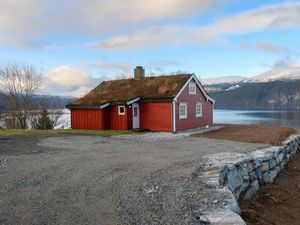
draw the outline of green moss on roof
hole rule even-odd
[[[176,95],[187,81],[190,78],[191,74],[181,74],[179,75],[162,76],[154,77],[147,77],[142,80],[130,79],[114,80],[108,81],[104,81],[95,88],[85,96],[69,104],[69,106],[91,106],[100,105],[104,103],[111,102],[124,102],[129,101],[135,98],[140,97],[144,100],[151,99],[165,99],[174,98]]]

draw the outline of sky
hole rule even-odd
[[[147,75],[173,74],[183,72],[194,73],[201,79],[224,76],[256,76],[269,71],[296,68],[300,68],[300,1],[266,0],[109,0],[0,0],[0,65],[6,65],[10,63],[30,64],[42,72],[45,79],[42,92],[46,94],[72,96],[81,96],[104,80],[123,78],[132,76],[134,67],[140,65],[145,67]]]

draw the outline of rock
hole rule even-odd
[[[275,167],[277,164],[276,160],[275,159],[271,159],[273,160],[270,160],[269,165],[270,170],[271,169]]]
[[[228,166],[225,166],[224,169],[221,170],[219,174],[219,184],[222,185],[226,185],[228,181],[228,177],[227,179],[228,173]]]
[[[281,171],[282,169],[280,165],[279,164],[276,168],[277,172],[277,176]]]
[[[205,216],[200,216],[200,220],[199,218],[201,224],[210,224],[210,223],[207,217]]]
[[[256,180],[252,182],[249,186],[249,187],[245,193],[243,197],[243,200],[249,200],[258,192],[260,188],[260,184],[259,184],[258,180]]]
[[[262,174],[260,170],[258,169],[257,169],[253,171],[250,173],[249,174],[250,179],[251,183],[253,180],[257,180],[261,178],[262,176]]]
[[[231,225],[246,225],[246,224],[240,216],[231,211],[227,209],[223,210],[219,210],[214,212],[212,212],[204,216],[209,221],[211,225],[226,225],[224,224]]]
[[[267,161],[263,162],[260,168],[260,171],[263,173],[269,170],[269,163],[270,162]]]
[[[156,194],[158,191],[158,186],[153,186],[155,187],[150,187],[146,189],[145,190],[146,194],[149,195]]]
[[[264,173],[263,177],[263,181],[267,183],[273,183],[273,182],[277,175],[277,169],[273,169],[269,171],[265,173]]]
[[[254,170],[255,168],[255,167],[252,161],[251,161],[244,163],[244,165],[247,169],[248,172],[250,172]]]
[[[279,164],[280,164],[284,157],[284,153],[282,151],[278,156],[276,160],[278,165]]]
[[[237,201],[233,198],[228,204],[227,206],[230,210],[239,215],[241,214],[241,211],[239,206],[238,205]]]
[[[262,161],[259,159],[255,159],[253,162],[254,168],[257,168],[261,166],[262,165]]]
[[[228,186],[230,190],[234,193],[235,189],[236,189],[240,187],[244,184],[244,176],[248,176],[247,172],[245,170],[242,166],[237,166],[232,169],[228,171]]]

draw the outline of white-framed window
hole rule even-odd
[[[196,117],[202,117],[202,103],[196,103],[195,107],[195,111]]]
[[[125,115],[125,106],[118,106],[118,115]]]
[[[189,94],[196,94],[196,83],[194,82],[190,82],[189,85]]]
[[[187,103],[180,103],[179,106],[179,119],[186,119],[187,117]]]

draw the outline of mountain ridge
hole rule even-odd
[[[212,97],[216,100],[215,107],[217,109],[225,109],[248,110],[300,110],[300,80],[290,80],[280,81],[275,81],[255,83],[243,83],[237,88],[229,90],[208,91]],[[208,88],[206,85],[206,91]]]
[[[47,97],[49,97],[49,104],[56,102],[60,103],[63,107],[69,103],[77,99],[77,98],[69,96],[58,96],[54,95],[48,96],[47,94]],[[4,94],[0,92],[0,112],[4,111],[4,98],[5,100]],[[36,98],[34,99],[39,99],[43,97],[45,97],[45,95],[38,95],[34,97]]]

